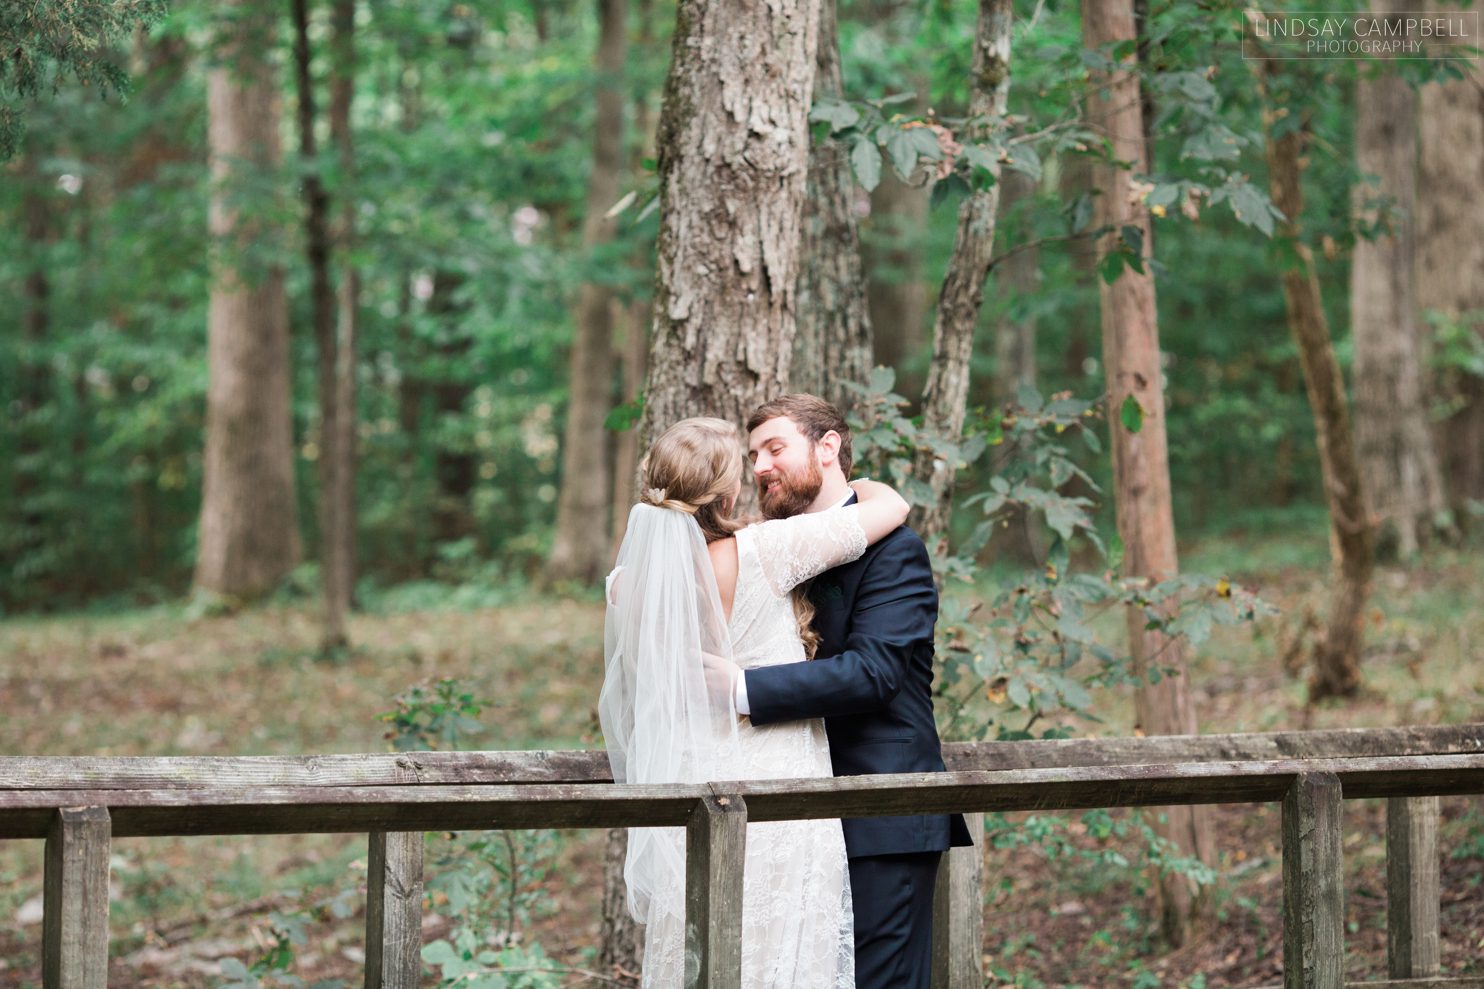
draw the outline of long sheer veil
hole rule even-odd
[[[738,723],[733,698],[708,696],[700,654],[707,652],[732,660],[731,642],[705,540],[695,519],[685,512],[641,503],[632,509],[615,568],[607,579],[605,626],[605,678],[597,707],[615,781],[623,783],[699,783],[725,778],[724,766],[736,743]],[[683,911],[683,895],[655,896],[658,890],[683,891],[685,874],[683,833],[677,828],[630,829],[625,872],[629,910],[639,922],[649,924],[661,910]]]

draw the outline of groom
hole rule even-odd
[[[810,588],[820,642],[816,660],[745,670],[735,684],[737,708],[757,725],[824,716],[835,776],[944,771],[933,715],[931,689],[938,597],[923,541],[904,525],[867,549],[860,559],[820,574]],[[973,844],[961,814],[843,819],[853,897],[857,989],[928,989],[931,970],[933,896],[939,859],[946,848]],[[758,406],[748,421],[749,450],[763,514],[772,519],[819,511],[856,500],[846,481],[851,467],[851,435],[838,409],[819,397],[795,393]]]

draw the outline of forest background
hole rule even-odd
[[[318,750],[363,739],[386,707],[399,743],[590,744],[589,698],[503,677],[532,644],[568,657],[574,682],[594,687],[596,587],[613,554],[656,403],[736,415],[666,377],[684,368],[656,315],[656,256],[665,256],[664,162],[681,158],[664,93],[684,92],[671,35],[702,29],[656,0],[535,2],[41,3],[0,15],[0,37],[19,42],[1,80],[0,283],[6,287],[0,353],[0,598],[8,753]],[[1476,61],[1303,61],[1278,71],[1245,56],[1238,4],[1092,3],[1130,13],[1128,36],[1091,39],[1087,4],[845,0],[824,6],[808,129],[833,191],[809,187],[787,333],[758,339],[786,384],[830,393],[856,417],[866,464],[909,489],[949,587],[940,688],[945,732],[965,738],[1152,727],[1146,711],[1117,713],[1162,674],[1186,683],[1185,657],[1142,664],[1119,627],[1120,606],[1193,649],[1198,700],[1175,698],[1178,715],[1233,730],[1299,726],[1325,696],[1353,697],[1397,658],[1428,661],[1403,698],[1362,693],[1332,709],[1336,721],[1463,720],[1484,687],[1475,600],[1484,494],[1484,106]],[[268,701],[278,688],[255,680],[360,681],[345,732],[324,729],[311,706],[268,724],[165,701],[184,721],[156,733],[130,719],[56,739],[36,710],[77,714],[85,689],[110,690],[109,657],[120,648],[156,692],[173,691],[148,645],[180,657],[196,642],[253,657],[244,690]],[[1132,572],[1118,504],[1150,477],[1119,477],[1109,452],[1156,421],[1167,436],[1169,532],[1202,575],[1152,593]],[[1159,402],[1116,395],[1108,376],[1112,292],[1145,281]],[[1281,710],[1200,708],[1209,662],[1262,671]],[[1109,141],[1096,86],[1121,65],[1136,81],[1142,163]],[[476,730],[480,698],[506,691],[539,709],[520,729]],[[475,849],[463,867],[516,896],[515,852],[503,874]],[[4,874],[18,909],[34,870],[22,863]],[[1151,943],[1107,962],[1132,981]],[[988,208],[989,228],[965,248],[966,215]],[[411,629],[430,613],[449,639],[421,642]],[[539,628],[542,610],[568,616],[570,637]],[[1393,7],[1477,16],[1477,5],[1442,4]],[[984,71],[987,39],[1001,46],[1003,77]],[[1137,206],[1137,222],[1108,218],[1118,194]],[[952,273],[985,290],[964,309]],[[1212,623],[1247,622],[1206,651]],[[1183,862],[1217,863],[1169,835]],[[743,351],[754,330],[716,326]],[[54,683],[33,663],[67,656]],[[1417,708],[1437,678],[1453,690]],[[176,668],[187,682],[223,667]],[[1465,842],[1481,826],[1460,810]]]

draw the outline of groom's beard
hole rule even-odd
[[[770,520],[791,517],[804,512],[818,496],[823,482],[822,472],[817,464],[811,460],[805,470],[788,472],[774,471],[774,478],[778,483],[772,489],[759,485],[759,502],[763,515]]]

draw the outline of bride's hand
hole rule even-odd
[[[911,507],[896,490],[887,484],[867,479],[859,479],[848,483],[854,491],[862,511],[862,526],[866,531],[869,542],[874,542],[905,522]]]
[[[735,684],[741,668],[730,660],[720,655],[702,651],[702,664],[707,694],[713,705],[719,709],[729,709],[735,706]]]

